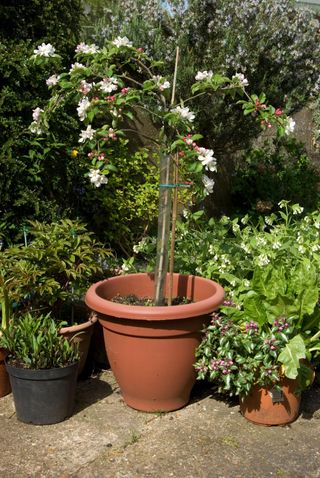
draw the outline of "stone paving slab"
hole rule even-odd
[[[264,427],[251,424],[240,415],[238,406],[234,403],[227,403],[216,396],[212,396],[207,389],[196,387],[191,403],[182,410],[164,414],[149,414],[136,411],[125,405],[111,371],[107,371],[78,384],[75,413],[71,418],[59,424],[46,426],[36,426],[21,423],[17,420],[11,395],[0,399],[0,478],[171,478],[249,478],[253,477],[304,478],[320,478],[320,388],[314,388],[305,394],[300,417],[291,425],[280,427]]]

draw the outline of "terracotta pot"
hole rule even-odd
[[[141,273],[115,277],[94,284],[88,291],[85,299],[88,306],[98,313],[99,321],[103,327],[106,350],[111,368],[120,387],[125,402],[133,408],[144,411],[169,411],[179,409],[188,403],[191,390],[195,382],[196,374],[193,365],[195,361],[195,350],[201,340],[201,330],[210,322],[210,314],[223,302],[224,292],[221,286],[212,281],[198,277],[174,274],[174,296],[189,297],[194,303],[167,307],[133,306],[116,303],[110,300],[117,294],[124,295],[134,294],[139,297],[153,297],[154,287],[154,279],[152,274]]]
[[[240,410],[243,416],[248,420],[254,423],[268,426],[277,425],[284,425],[292,422],[298,417],[301,399],[301,395],[294,392],[297,390],[297,381],[284,378],[280,383],[281,391],[279,392],[272,387],[264,388],[257,386],[253,387],[249,395],[240,399]]]
[[[7,352],[3,349],[0,348],[0,398],[5,396],[11,392],[11,387],[9,377],[6,368],[5,363],[5,359],[7,355]]]
[[[96,314],[91,314],[89,319],[85,322],[80,324],[61,328],[60,333],[66,338],[75,342],[79,344],[80,360],[78,371],[78,376],[81,374],[85,366],[86,361],[90,345],[91,337],[93,333],[94,327],[98,319]]]

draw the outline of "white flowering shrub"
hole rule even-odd
[[[287,201],[280,201],[279,206],[279,212],[259,217],[257,221],[248,215],[241,217],[230,218],[225,216],[218,220],[205,218],[203,211],[195,213],[186,212],[184,217],[178,224],[175,254],[175,269],[180,272],[199,275],[212,279],[223,285],[228,295],[235,299],[252,288],[251,282],[255,271],[263,269],[263,274],[275,274],[280,269],[288,273],[301,263],[308,264],[317,270],[320,270],[320,211],[305,214],[303,207],[297,204],[291,204]],[[155,241],[153,237],[145,237],[143,241],[135,246],[136,263],[131,263],[132,268],[141,263],[143,268],[147,265],[152,269]],[[318,273],[318,289],[320,297],[320,278]]]
[[[188,54],[182,56],[178,79],[183,97],[194,80],[194,71],[200,71],[199,81],[219,72],[228,76],[243,75],[253,90],[264,91],[272,103],[279,108],[286,108],[286,114],[297,110],[308,101],[311,95],[316,95],[319,87],[319,61],[320,57],[319,22],[312,12],[297,8],[293,0],[191,0],[187,2],[180,0],[163,2],[155,0],[139,1],[125,0],[121,2],[110,2],[106,8],[102,1],[97,30],[91,32],[98,43],[103,44],[105,37],[110,39],[120,32],[139,44],[146,46],[146,51],[155,58],[165,58],[167,72],[172,70],[175,46],[180,45]],[[214,149],[226,176],[230,173],[232,162],[238,151],[251,146],[251,140],[261,132],[251,116],[243,117],[232,101],[215,95],[212,99],[200,99],[195,109],[197,130],[207,138],[206,148]],[[223,195],[227,195],[228,180],[218,174],[216,180]],[[288,125],[288,133],[294,124]]]

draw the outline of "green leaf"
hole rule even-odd
[[[304,359],[306,356],[306,350],[304,341],[301,335],[295,335],[286,345],[280,354],[278,358],[279,362],[283,364],[286,377],[291,379],[295,379],[298,375],[300,366],[300,359]]]
[[[250,291],[246,296],[244,300],[244,311],[246,315],[246,320],[252,320],[256,322],[262,327],[267,321],[267,316],[265,308],[263,303],[261,299],[257,293]]]

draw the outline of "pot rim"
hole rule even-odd
[[[150,278],[153,274],[145,273],[138,273],[136,274],[130,274],[122,276],[117,276],[102,280],[92,285],[87,292],[85,298],[85,302],[92,310],[105,315],[128,319],[154,321],[173,320],[205,315],[212,312],[223,302],[224,296],[224,289],[217,283],[209,279],[193,275],[174,273],[175,278],[183,277],[200,282],[212,288],[212,294],[206,298],[193,303],[170,306],[152,306],[130,305],[117,303],[101,297],[98,293],[98,289],[108,283],[134,276],[136,280],[142,279],[148,277]]]
[[[59,333],[61,334],[74,333],[81,332],[89,328],[95,324],[97,322],[98,318],[96,314],[95,313],[91,313],[89,319],[85,322],[83,322],[79,324],[67,326],[60,328]]]

